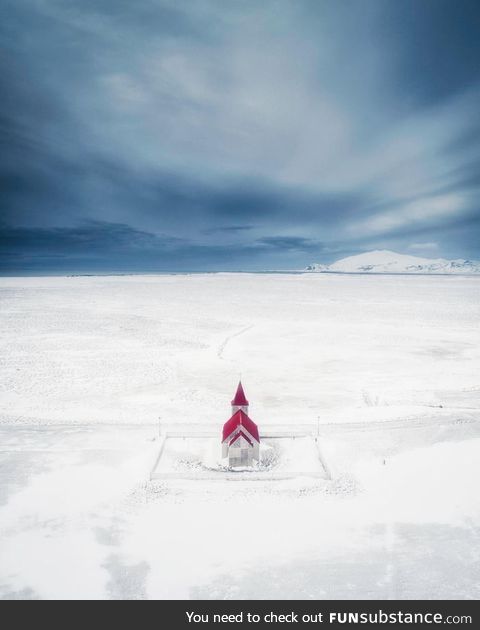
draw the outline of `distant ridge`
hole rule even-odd
[[[305,271],[318,272],[369,273],[427,274],[473,274],[480,273],[480,262],[461,259],[449,260],[440,258],[436,259],[423,258],[414,256],[401,254],[387,250],[375,250],[341,259],[329,265],[315,263],[307,267]]]

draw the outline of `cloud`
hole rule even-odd
[[[434,242],[425,242],[421,243],[413,243],[409,245],[409,249],[416,250],[428,251],[437,250],[439,247],[438,243]]]
[[[228,226],[213,227],[205,231],[208,233],[216,233],[220,232],[229,233],[236,233],[254,229],[252,225],[226,225]]]
[[[358,236],[382,234],[403,230],[407,227],[410,229],[430,223],[437,223],[453,217],[459,217],[467,212],[469,207],[465,200],[459,195],[452,194],[435,197],[421,198],[399,206],[391,210],[374,215],[360,221],[351,223],[347,228],[349,232]]]
[[[97,221],[88,221],[78,226],[70,228],[22,228],[9,226],[4,224],[0,232],[0,256],[10,256],[26,254],[31,258],[49,256],[62,257],[68,261],[71,256],[87,258],[101,257],[113,254],[130,256],[155,250],[167,251],[179,245],[179,239],[156,235],[135,229],[125,224],[115,224]]]
[[[271,237],[265,237],[261,239],[258,239],[257,243],[276,249],[283,251],[293,250],[296,251],[305,251],[309,252],[313,250],[318,253],[321,249],[321,244],[304,237],[282,236],[273,236]]]
[[[58,252],[62,239],[71,244],[59,256],[76,256],[81,231],[92,230],[86,241],[100,265],[117,264],[122,242],[120,226],[132,231],[133,242],[142,242],[145,265],[156,261],[151,242],[162,252],[174,242],[178,256],[191,266],[238,264],[283,266],[284,261],[304,267],[315,254],[328,263],[327,256],[388,242],[389,247],[408,249],[412,240],[439,243],[439,252],[478,257],[479,246],[464,225],[480,214],[476,200],[480,186],[480,68],[476,62],[480,49],[476,30],[478,3],[473,1],[422,3],[396,0],[332,3],[246,0],[242,3],[205,0],[193,3],[169,0],[86,0],[81,3],[38,0],[7,1],[8,9],[0,25],[2,100],[0,107],[0,139],[6,148],[0,161],[3,217],[11,229],[32,230],[38,235],[37,253],[49,237],[38,229],[50,230]],[[101,224],[113,240],[100,257]],[[33,251],[32,239],[23,233],[16,250]],[[182,250],[180,243],[190,243],[190,253]]]
[[[51,271],[97,272],[102,270],[110,272],[180,270],[193,271],[197,265],[203,270],[215,269],[220,259],[225,269],[239,270],[256,268],[259,259],[268,269],[272,253],[281,250],[285,256],[298,251],[319,251],[321,245],[304,238],[288,237],[271,237],[245,243],[227,243],[199,244],[190,240],[175,238],[138,230],[127,225],[95,221],[88,221],[72,228],[19,228],[4,224],[0,226],[0,269],[11,274],[16,270],[23,272],[43,270]]]

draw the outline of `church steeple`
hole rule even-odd
[[[246,398],[243,387],[241,381],[239,381],[237,389],[234,398],[231,402],[232,408],[232,414],[239,410],[241,410],[248,415],[248,411],[249,403]]]

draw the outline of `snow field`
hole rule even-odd
[[[473,277],[211,274],[203,275],[84,278],[5,278],[0,280],[0,597],[9,598],[209,598],[479,598],[480,503],[477,485],[480,474],[480,279]],[[178,426],[225,422],[240,371],[250,401],[252,418],[262,427],[319,423],[321,451],[332,470],[332,480],[308,477],[235,483],[211,481],[147,480],[158,450],[158,420]],[[248,538],[248,548],[237,543]]]

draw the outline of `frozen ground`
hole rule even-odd
[[[480,598],[480,328],[480,277],[216,274],[206,275],[0,279],[0,598],[164,598],[168,597],[215,598]],[[275,482],[147,481],[158,447],[157,419],[170,423],[224,422],[239,372],[251,402],[251,415],[259,425],[316,423],[319,416],[322,451],[333,473],[333,480],[302,477]],[[245,549],[231,542],[249,538]]]
[[[231,480],[244,481],[253,478],[265,481],[306,476],[328,478],[328,469],[325,470],[315,439],[311,436],[287,437],[262,437],[260,447],[260,462],[252,467],[234,471],[228,470],[228,462],[222,459],[218,435],[214,437],[166,437],[163,444],[151,478],[155,479],[170,478],[183,478],[221,480],[227,478]]]

